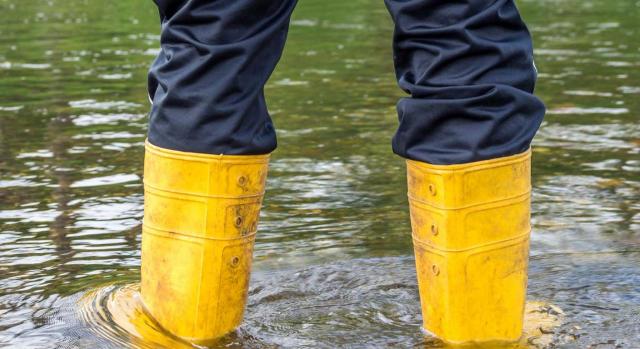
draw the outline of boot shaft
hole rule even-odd
[[[187,153],[163,149],[147,143],[145,159],[145,211],[143,225],[141,294],[144,305],[159,324],[174,335],[196,342],[218,338],[233,330],[241,323],[247,296],[253,249],[268,167],[268,155],[250,156],[234,156]]]
[[[425,329],[443,340],[454,343],[469,342],[514,341],[521,337],[526,293],[530,227],[530,151],[519,155],[460,165],[436,166],[409,160],[407,164],[410,208],[417,273]]]

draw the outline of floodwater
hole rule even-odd
[[[142,216],[142,161],[147,119],[146,70],[158,49],[158,21],[151,1],[63,0],[0,0],[0,347],[27,348],[63,348],[180,347],[176,341],[159,332],[144,338],[122,319],[131,310],[118,295],[135,293],[135,282],[139,280],[140,221]],[[391,23],[381,0],[304,0],[295,13],[285,54],[266,90],[279,137],[279,147],[273,158],[257,244],[246,319],[242,327],[217,345],[223,347],[271,348],[280,347],[334,348],[339,347],[431,347],[440,345],[423,337],[412,253],[403,161],[391,153],[390,140],[396,125],[394,104],[402,94],[395,85],[390,51]],[[537,94],[548,104],[549,113],[534,143],[533,231],[530,270],[529,299],[553,305],[554,312],[562,315],[562,325],[546,330],[550,343],[530,339],[529,347],[596,348],[640,348],[640,48],[640,2],[625,0],[531,0],[518,2],[535,38],[537,64],[540,74]]]

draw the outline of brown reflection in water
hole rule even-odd
[[[54,220],[50,227],[49,237],[56,247],[56,253],[63,265],[71,259],[75,253],[71,246],[71,241],[67,236],[67,227],[72,223],[71,210],[68,203],[72,200],[72,195],[70,187],[72,181],[69,175],[69,169],[64,166],[69,161],[68,149],[72,147],[72,142],[65,134],[64,130],[68,128],[72,124],[70,116],[59,116],[51,119],[47,127],[47,134],[51,140],[49,146],[49,148],[52,153],[51,163],[49,167],[50,176],[56,180],[56,186],[52,191],[51,195],[53,200],[56,204],[59,214]]]

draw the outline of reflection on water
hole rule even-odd
[[[0,0],[0,329],[0,347],[119,348],[128,344],[144,347],[187,345],[158,332],[142,341],[128,320],[135,309],[118,296],[134,289],[119,286],[139,281],[140,220],[142,215],[142,160],[148,102],[145,86],[147,68],[158,49],[158,21],[151,1]],[[381,1],[303,1],[295,13],[285,55],[266,90],[281,146],[273,157],[258,241],[246,320],[239,331],[215,346],[261,348],[284,347],[432,347],[440,344],[424,339],[419,330],[420,318],[412,255],[403,160],[391,155],[389,141],[396,125],[394,103],[401,94],[395,85],[390,50],[391,25]],[[540,72],[538,91],[551,110],[534,144],[533,236],[529,298],[555,305],[564,312],[562,325],[543,327],[544,336],[530,339],[529,347],[632,348],[640,342],[640,52],[637,45],[639,4],[623,0],[522,0],[519,4],[537,42],[536,63]],[[546,314],[561,316],[553,307]]]

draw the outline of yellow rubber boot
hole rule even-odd
[[[147,310],[161,326],[176,336],[198,343],[218,338],[234,330],[242,321],[247,294],[254,242],[267,173],[269,155],[235,156],[188,153],[163,149],[147,143],[146,148],[144,174],[145,198],[142,245],[141,298]]]
[[[518,155],[458,165],[434,165],[407,160],[408,189],[417,273],[425,330],[449,343],[517,341],[522,333],[526,293],[530,227],[530,151]]]

